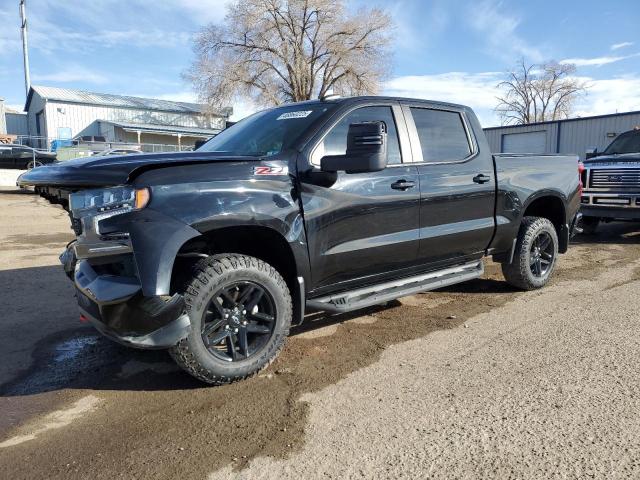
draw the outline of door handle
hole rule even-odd
[[[488,176],[483,174],[479,174],[474,177],[473,178],[473,182],[480,184],[483,184],[489,182],[491,179],[492,178]]]
[[[416,182],[403,180],[399,180],[391,184],[391,188],[397,190],[401,190],[403,191],[414,187]]]

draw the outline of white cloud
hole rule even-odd
[[[101,85],[109,82],[109,78],[99,73],[77,65],[72,65],[61,70],[44,74],[35,74],[31,77],[35,83],[42,82],[53,82],[66,83],[83,82]]]
[[[634,45],[634,42],[620,42],[622,43],[618,43],[611,45],[610,49],[613,51],[624,48],[629,47]]]
[[[17,55],[21,48],[21,42],[19,30],[18,28],[19,24],[16,20],[18,16],[7,10],[0,10],[0,25],[4,26],[0,30],[0,57],[2,56]],[[16,25],[16,28],[6,28],[11,25]]]
[[[266,107],[259,106],[254,103],[249,99],[242,98],[233,103],[233,113],[230,118],[230,120],[236,122],[260,110],[262,110]]]
[[[499,121],[493,110],[496,105],[496,97],[499,93],[496,86],[502,79],[505,74],[498,72],[470,73],[461,72],[451,72],[443,74],[408,76],[397,77],[387,82],[382,92],[387,95],[458,103],[472,107],[480,119],[481,123],[485,126],[499,124]]]
[[[511,62],[520,57],[536,62],[544,61],[545,56],[539,48],[528,43],[518,34],[517,30],[521,22],[519,17],[507,13],[503,3],[492,0],[486,0],[477,4],[473,4],[472,11],[468,16],[472,27],[486,39],[489,53],[498,58]]]
[[[576,107],[574,116],[588,116],[640,110],[640,76],[636,75],[630,75],[607,79],[596,80],[586,77],[579,78],[589,85],[586,96],[582,97]]]
[[[6,111],[12,111],[19,112],[23,112],[24,108],[24,104],[5,104]]]
[[[503,78],[505,74],[498,72],[470,73],[460,72],[451,72],[446,74],[397,77],[386,83],[383,93],[388,95],[444,101],[466,105],[474,109],[484,127],[500,125],[500,120],[494,110],[497,103],[496,96],[500,93],[496,86]],[[640,110],[640,76],[634,75],[598,80],[588,77],[577,77],[588,85],[587,94],[579,98],[573,116],[587,116],[629,111]]]
[[[165,8],[169,10],[174,14],[177,10],[190,16],[200,24],[211,23],[218,23],[222,21],[226,14],[226,8],[234,0],[166,0],[162,2],[152,0],[148,2],[153,6],[150,8],[156,8],[159,3]]]
[[[609,64],[635,57],[640,56],[640,54],[632,54],[634,55],[620,56],[606,56],[591,58],[571,58],[565,59],[560,61],[561,64],[574,64],[577,66],[594,66],[598,67]]]

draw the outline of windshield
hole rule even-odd
[[[622,134],[608,146],[604,153],[605,154],[619,154],[640,153],[640,130],[634,130]]]
[[[330,109],[334,108],[336,104],[319,103],[317,104],[299,104],[276,108],[257,113],[241,121],[237,124],[222,132],[199,148],[198,151],[227,153],[240,156],[272,156],[290,148],[313,122]]]

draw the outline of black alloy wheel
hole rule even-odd
[[[530,253],[530,266],[531,272],[535,277],[542,278],[546,275],[553,263],[555,252],[553,241],[550,234],[545,231],[541,231],[531,244]]]
[[[555,226],[548,218],[527,216],[522,220],[511,259],[502,263],[502,271],[506,281],[517,288],[524,290],[531,290],[540,288],[547,284],[556,266],[559,247],[558,235]]]
[[[248,281],[238,281],[222,287],[212,297],[203,314],[201,334],[204,344],[209,352],[217,358],[230,362],[244,360],[260,351],[269,341],[273,333],[277,314],[274,300],[264,288],[256,283]]]

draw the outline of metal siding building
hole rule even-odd
[[[29,134],[34,137],[45,137],[49,140],[75,138],[85,136],[105,136],[107,141],[113,142],[134,141],[131,143],[163,143],[180,144],[180,139],[184,138],[186,143],[193,144],[197,139],[211,137],[226,127],[226,121],[232,112],[230,108],[214,113],[208,111],[206,105],[90,92],[52,87],[32,86],[25,105]],[[133,136],[122,134],[118,137],[118,124],[141,126]],[[150,125],[163,127],[161,133],[148,128]]]
[[[484,128],[492,153],[548,153],[577,154],[584,161],[586,150],[596,147],[600,152],[605,148],[620,134],[640,125],[640,111],[615,114],[571,119],[522,125]]]

